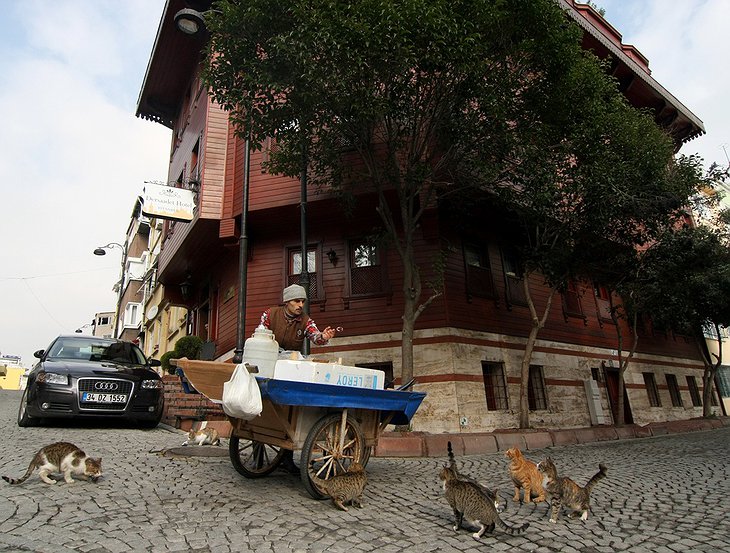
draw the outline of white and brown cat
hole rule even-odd
[[[192,429],[188,432],[188,439],[182,444],[183,446],[192,445],[196,445],[200,446],[205,445],[220,445],[220,436],[218,431],[214,428],[206,427],[196,431]]]
[[[20,484],[29,478],[36,468],[40,469],[39,476],[46,484],[56,484],[56,480],[49,478],[49,474],[62,473],[66,483],[70,484],[74,482],[73,475],[82,475],[95,483],[102,475],[101,458],[92,458],[88,456],[79,448],[73,444],[66,442],[57,442],[44,447],[35,454],[25,474],[17,479],[6,476],[1,477],[10,484]]]

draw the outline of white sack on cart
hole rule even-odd
[[[222,405],[223,411],[229,416],[244,420],[251,420],[260,414],[262,410],[262,402],[260,390],[254,375],[249,372],[245,363],[236,366],[230,380],[223,384]]]

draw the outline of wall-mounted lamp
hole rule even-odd
[[[191,296],[193,287],[192,278],[190,274],[188,274],[183,282],[180,283],[180,288],[183,299],[187,301]]]
[[[336,252],[334,249],[330,249],[326,254],[329,260],[332,263],[335,267],[338,261],[338,257]]]

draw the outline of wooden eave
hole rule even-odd
[[[666,130],[674,139],[677,147],[705,133],[703,122],[659,83],[651,75],[646,58],[633,46],[622,44],[620,34],[588,4],[579,3],[574,0],[557,0],[559,4],[566,12],[584,31],[583,47],[593,51],[600,59],[612,59],[612,72],[619,82],[622,91],[633,106],[640,108],[651,108],[654,112],[656,122]],[[604,29],[600,29],[593,21],[599,22]],[[634,57],[643,63],[637,62]]]
[[[167,0],[150,57],[141,90],[138,98],[136,116],[159,123],[172,129],[185,90],[196,67],[201,61],[207,40],[206,33],[201,32],[194,36],[186,35],[176,28],[174,17],[179,10],[190,7],[202,11],[210,7],[210,0],[200,0],[193,2],[182,0]]]

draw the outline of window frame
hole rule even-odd
[[[656,407],[661,408],[662,406],[658,388],[655,375],[653,372],[643,372],[642,374],[649,401],[650,407]]]
[[[490,299],[496,299],[497,296],[494,281],[493,273],[489,257],[489,250],[487,245],[481,246],[477,243],[472,241],[462,241],[462,253],[464,265],[464,279],[466,292],[468,301],[471,302],[473,297],[478,297]],[[473,254],[478,260],[478,264],[469,263],[469,254]],[[489,289],[480,288],[474,281],[482,284],[486,283]]]
[[[487,410],[493,412],[509,410],[509,396],[503,363],[497,362],[482,361],[481,364],[484,383],[485,399]]]
[[[307,301],[311,304],[317,304],[323,302],[325,298],[322,273],[322,244],[318,242],[310,242],[307,246],[307,265],[309,277],[309,288]],[[284,289],[292,284],[300,284],[301,272],[301,268],[299,273],[292,273],[293,258],[298,254],[301,260],[301,244],[294,246],[287,246],[285,249],[285,262]],[[310,254],[316,268],[314,272],[309,271],[310,259]],[[315,294],[312,293],[313,287]]]
[[[529,369],[528,384],[528,403],[529,411],[535,411],[548,410],[549,405],[544,376],[544,368],[540,365],[530,365]]]
[[[387,265],[387,251],[383,245],[379,240],[361,236],[359,237],[351,238],[346,241],[346,249],[347,253],[346,264],[346,280],[345,293],[343,299],[345,305],[345,309],[349,309],[350,300],[368,299],[382,297],[386,297],[390,305],[392,298],[392,293],[388,276]],[[377,290],[373,289],[361,292],[354,292],[353,281],[357,272],[360,268],[378,268],[369,272],[377,275],[380,284]],[[374,248],[377,256],[377,263],[368,265],[356,265],[355,253],[359,245],[371,246]]]
[[[692,375],[686,375],[686,379],[689,392],[693,407],[703,407],[702,399],[697,382],[696,377]]]
[[[525,276],[520,264],[518,254],[513,246],[505,245],[500,248],[501,258],[505,288],[505,298],[508,309],[515,305],[527,308],[528,304],[524,289],[524,280]]]
[[[581,319],[587,325],[587,319],[584,313],[581,300],[581,294],[578,281],[572,279],[568,279],[565,286],[565,289],[561,291],[562,304],[564,317],[566,322],[571,318]],[[571,306],[571,300],[572,299],[573,303]]]
[[[683,407],[683,402],[681,397],[681,393],[676,375],[669,373],[665,373],[665,379],[670,396],[673,407],[677,407],[679,408]]]

